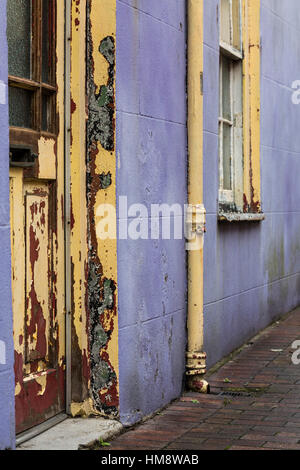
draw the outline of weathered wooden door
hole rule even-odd
[[[7,0],[9,62],[10,140],[10,182],[13,310],[14,314],[16,427],[18,433],[43,422],[64,410],[65,406],[65,312],[64,291],[65,287],[64,248],[64,72],[64,2],[52,0]]]

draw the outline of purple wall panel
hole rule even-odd
[[[185,89],[186,71],[185,2],[181,0],[172,0],[172,8],[169,2],[151,1],[117,0],[117,147],[118,165],[117,186],[118,196],[128,196],[128,205],[141,202],[149,209],[153,203],[184,204],[187,196],[186,177],[186,106]],[[183,240],[118,240],[119,325],[120,407],[121,420],[125,424],[131,424],[158,409],[181,394],[184,374],[186,335],[186,254]]]
[[[204,258],[204,327],[205,349],[208,355],[208,366],[212,365],[281,315],[300,304],[300,218],[299,214],[300,198],[299,176],[300,172],[300,135],[299,131],[300,107],[292,103],[292,82],[300,79],[300,17],[298,1],[281,2],[277,0],[261,0],[261,36],[262,40],[261,63],[261,158],[262,204],[267,220],[258,224],[245,223],[232,225],[217,223],[218,179],[216,175],[218,164],[218,74],[218,31],[217,16],[218,0],[204,1],[204,181],[205,203],[208,214]]]
[[[0,15],[0,88],[0,185],[1,189],[0,196],[0,241],[1,253],[0,276],[1,295],[0,320],[0,449],[13,448],[15,439],[14,412],[14,388],[13,355],[12,318],[11,285],[10,237],[9,222],[9,148],[8,115],[7,76],[8,76],[7,59],[6,22],[6,0],[1,4]]]

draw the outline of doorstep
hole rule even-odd
[[[93,441],[100,440],[105,441],[115,436],[121,432],[123,428],[122,424],[116,420],[112,420],[98,417],[100,418],[68,418],[50,429],[18,446],[16,450],[78,450],[79,446],[86,445]]]

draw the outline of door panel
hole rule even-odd
[[[64,330],[65,315],[63,309],[57,310],[57,297],[64,298],[63,283],[57,286],[57,260],[65,254],[62,246],[61,252],[57,252],[56,233],[56,224],[52,222],[56,217],[56,182],[25,181],[22,169],[12,169],[10,180],[12,242],[12,268],[15,354],[16,394],[16,410],[17,432],[21,432],[40,423],[64,410],[65,406],[64,375],[64,342],[60,344]]]
[[[47,186],[41,187],[34,185],[25,189],[25,207],[26,261],[26,296],[25,319],[25,363],[28,374],[32,368],[45,367],[47,362],[47,357],[49,354],[50,326],[52,315],[51,309],[49,303],[49,292],[51,295],[51,289],[49,275],[52,269],[49,256],[51,247],[49,236],[49,203],[49,196]],[[42,282],[38,281],[40,273],[43,273]]]
[[[56,71],[56,80],[55,91],[50,87],[51,98],[56,100],[55,112],[49,112],[57,124],[57,133],[34,130],[11,128],[11,143],[21,145],[25,134],[29,134],[35,140],[31,147],[36,157],[33,165],[11,166],[10,173],[11,235],[12,263],[12,293],[14,326],[15,372],[16,431],[19,433],[41,423],[65,410],[65,264],[64,207],[64,2],[56,2],[56,49],[55,55]],[[50,122],[49,128],[54,129],[55,125]],[[43,4],[47,4],[53,0],[44,0]],[[40,0],[33,5],[42,5]],[[41,93],[40,89],[36,89],[35,94]]]

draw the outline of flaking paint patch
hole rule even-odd
[[[106,191],[103,198],[111,196],[114,188],[115,160],[115,92],[114,88],[115,78],[115,39],[111,34],[98,39],[99,33],[97,28],[97,40],[92,23],[99,12],[99,5],[91,0],[88,4],[88,113],[87,136],[88,147],[87,168],[88,239],[89,245],[88,268],[88,296],[87,301],[89,316],[89,329],[91,372],[91,389],[94,405],[99,412],[113,416],[118,415],[118,406],[119,402],[117,373],[110,357],[112,338],[116,333],[117,310],[116,305],[116,282],[114,278],[108,278],[99,255],[101,250],[96,232],[96,224],[95,209],[102,191]],[[101,2],[104,13],[106,1]],[[115,10],[111,10],[113,14],[115,22]],[[108,7],[112,7],[112,1]]]
[[[260,158],[260,54],[260,0],[254,0],[251,2],[243,2],[244,39],[243,39],[245,56],[243,63],[243,88],[244,102],[243,106],[244,120],[243,126],[244,140],[244,182],[243,211],[246,213],[262,213],[261,202]]]
[[[88,131],[89,142],[100,142],[102,146],[105,150],[112,151],[114,150],[114,130],[115,126],[114,117],[115,108],[114,103],[114,82],[115,60],[115,46],[114,39],[111,35],[102,40],[99,46],[99,52],[106,60],[108,64],[108,79],[106,84],[100,86],[99,92],[95,91],[97,90],[93,77],[89,77],[89,108]]]
[[[46,375],[42,375],[42,376],[36,378],[36,382],[40,385],[41,388],[38,393],[39,396],[43,396],[45,394],[47,382],[47,378]]]
[[[70,184],[71,190],[70,203],[71,207],[70,214],[70,222],[71,292],[70,304],[71,308],[71,401],[81,405],[89,396],[90,385],[89,378],[89,336],[87,331],[88,325],[88,311],[86,307],[87,271],[86,267],[87,261],[87,218],[86,195],[86,117],[86,89],[84,85],[86,81],[86,0],[74,0],[72,4],[71,17],[71,74],[70,78],[71,88],[71,142],[70,153],[71,157],[70,172]],[[90,414],[94,414],[91,409]]]
[[[103,414],[95,410],[93,399],[89,398],[85,400],[86,401],[80,403],[72,402],[70,409],[71,416],[75,418],[76,417],[84,417],[93,415],[96,416],[100,416]]]
[[[112,181],[112,176],[110,172],[106,173],[103,172],[100,176],[100,181],[101,189],[106,189],[111,185]]]

